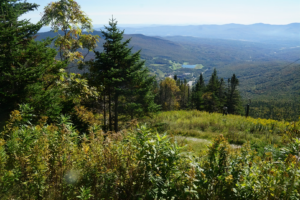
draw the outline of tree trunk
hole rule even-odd
[[[114,126],[115,132],[118,132],[118,95],[116,91],[115,98],[115,121]]]
[[[108,131],[107,130],[107,128],[106,125],[107,127],[106,122],[106,103],[105,105],[106,101],[106,97],[104,93],[103,98],[103,108],[104,114],[103,112],[104,116],[104,132]]]
[[[109,97],[109,130],[112,131],[112,122],[111,107],[111,94],[110,87],[108,91]]]

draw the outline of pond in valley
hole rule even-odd
[[[195,68],[197,66],[195,65],[182,65],[183,68]]]

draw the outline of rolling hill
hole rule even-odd
[[[217,69],[220,77],[229,78],[234,72],[240,80],[240,89],[243,96],[251,97],[253,99],[289,99],[293,98],[299,94],[300,72],[299,62],[289,65],[292,62],[300,58],[300,47],[293,48],[287,45],[277,44],[268,44],[256,42],[207,38],[200,38],[188,36],[177,36],[157,37],[147,36],[140,34],[125,34],[124,39],[131,39],[130,46],[133,46],[133,52],[141,50],[141,58],[146,60],[146,64],[153,75],[157,75],[158,78],[164,78],[165,76],[177,74],[178,75],[189,73],[191,74],[184,76],[188,81],[194,81],[202,72],[207,81],[214,67]],[[201,64],[205,67],[201,69],[175,68],[171,66],[179,66],[184,63],[195,64]],[[56,36],[56,33],[50,32],[38,33],[37,40]],[[103,51],[102,47],[104,40],[99,31],[94,31],[91,35],[99,34],[101,38],[95,51]],[[91,52],[88,58],[94,58],[93,52]]]

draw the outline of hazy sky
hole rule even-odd
[[[113,15],[120,24],[176,24],[180,25],[185,24],[226,24],[230,23],[247,24],[259,23],[276,24],[287,24],[296,22],[300,22],[300,0],[77,0],[83,11],[93,20],[93,24],[107,24],[108,20]],[[37,22],[40,18],[40,14],[44,8],[52,0],[27,0],[27,2],[32,2],[40,5],[39,10],[34,12],[30,12],[21,18],[31,18],[32,22]]]

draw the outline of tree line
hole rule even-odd
[[[182,109],[195,109],[210,112],[224,112],[232,114],[239,114],[243,113],[241,98],[238,89],[239,81],[235,74],[225,82],[223,78],[218,79],[217,71],[215,68],[207,84],[206,84],[203,76],[201,73],[194,86],[191,87],[187,82],[186,79],[180,80],[176,75],[172,78],[168,77],[159,83],[155,82],[154,85],[156,96],[155,101],[157,104],[161,105],[162,109],[166,111]]]

